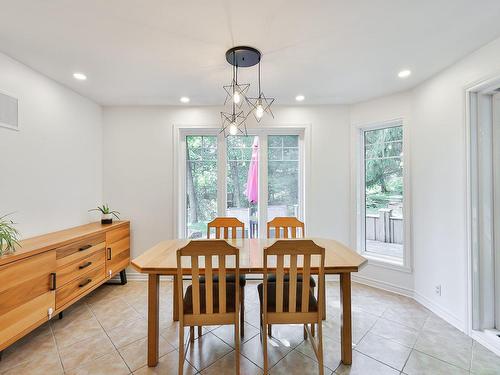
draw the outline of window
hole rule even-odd
[[[406,264],[405,253],[405,222],[404,213],[405,197],[404,148],[403,126],[399,123],[388,126],[361,129],[361,150],[362,160],[361,167],[360,210],[361,214],[360,223],[359,239],[361,250],[368,256],[402,265]]]
[[[251,238],[266,237],[266,222],[277,216],[295,216],[303,220],[303,137],[304,131],[295,129],[287,130],[274,130],[259,129],[247,136],[230,136],[226,138],[214,129],[197,130],[193,129],[181,129],[179,134],[181,142],[180,165],[179,175],[182,179],[179,188],[184,198],[180,200],[178,233],[180,237],[195,238],[205,238],[207,234],[207,223],[217,216],[227,216],[236,217],[245,223],[245,236]]]
[[[299,216],[299,190],[300,186],[299,181],[300,176],[299,151],[299,135],[273,135],[268,137],[268,200],[267,217],[268,221],[280,216]]]
[[[258,176],[259,136],[229,136],[226,141],[227,143],[227,201],[226,216],[231,217],[235,217],[245,223],[246,236],[251,238],[258,237],[259,218],[258,211],[258,193],[259,187]]]
[[[217,216],[217,137],[213,136],[186,136],[186,143],[186,220],[186,234],[188,238],[205,238],[207,231],[207,223]]]

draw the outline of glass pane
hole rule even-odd
[[[402,259],[403,255],[403,168],[402,158],[403,152],[402,146],[403,133],[402,126],[366,131],[364,133],[365,155],[365,251]]]
[[[274,157],[269,157],[268,164],[268,206],[267,219],[269,221],[278,216],[293,216],[298,217],[299,211],[299,148],[299,135],[274,135],[268,137],[268,154]],[[270,237],[274,237],[273,232]],[[280,144],[280,147],[275,147]]]
[[[227,201],[226,216],[231,217],[235,217],[245,223],[245,237],[254,238],[258,237],[258,195],[259,185],[258,181],[259,165],[259,138],[256,136],[229,136],[227,139]]]
[[[188,238],[206,238],[207,228],[207,223],[216,217],[217,209],[217,140],[215,136],[186,136],[187,154],[186,177],[186,234]]]

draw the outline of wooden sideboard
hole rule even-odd
[[[23,240],[16,252],[0,256],[0,352],[4,349],[34,329],[58,314],[71,305],[120,272],[122,284],[126,283],[125,268],[130,264],[130,222],[120,221],[110,224],[92,223]]]

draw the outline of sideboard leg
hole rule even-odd
[[[123,285],[127,284],[127,280],[126,271],[125,269],[121,271],[120,272],[121,285]]]
[[[63,312],[60,312],[58,315],[58,317],[60,320],[63,319]]]
[[[0,351],[0,361],[2,361],[2,359],[3,351]]]

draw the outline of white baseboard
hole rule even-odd
[[[352,280],[361,284],[362,284],[383,290],[391,292],[412,298],[414,294],[413,290],[406,288],[387,282],[377,280],[363,276],[352,274]]]
[[[419,303],[447,322],[466,334],[467,334],[467,325],[452,313],[436,304],[422,295],[414,291],[414,299]]]
[[[500,338],[488,333],[480,331],[477,331],[473,330],[470,336],[480,344],[482,345],[491,351],[500,356]]]

